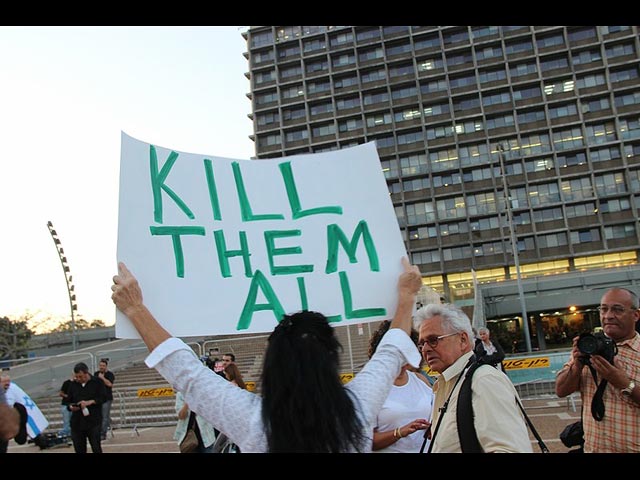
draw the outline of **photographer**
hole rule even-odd
[[[602,327],[607,338],[596,335],[575,337],[570,359],[556,375],[556,392],[559,397],[564,397],[580,390],[583,405],[584,453],[640,453],[640,367],[640,335],[636,331],[636,325],[640,317],[637,295],[629,290],[615,287],[606,291],[602,297],[599,308]]]

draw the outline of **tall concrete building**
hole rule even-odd
[[[605,287],[620,284],[640,292],[640,226],[640,43],[636,26],[259,26],[244,31],[247,45],[256,159],[335,150],[375,140],[408,253],[424,274],[424,284],[472,313],[474,304],[504,344],[513,344],[513,351],[524,349],[528,329],[535,349],[564,346],[574,333],[600,324],[595,308]]]

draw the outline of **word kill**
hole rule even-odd
[[[284,315],[285,311],[266,275],[259,269],[254,270],[251,264],[251,253],[246,231],[237,231],[240,247],[236,250],[228,249],[224,231],[220,229],[213,231],[220,273],[223,278],[232,277],[229,258],[242,257],[245,277],[251,278],[247,296],[237,326],[237,330],[249,328],[254,311],[271,310],[278,321]],[[357,247],[362,240],[368,259],[370,271],[376,272],[380,270],[378,257],[374,241],[366,220],[360,220],[354,229],[350,240],[339,225],[333,223],[326,225],[326,260],[324,274],[338,274],[346,319],[386,315],[386,308],[366,308],[354,310],[349,281],[346,272],[338,271],[339,246],[343,249],[351,263],[357,263]],[[163,211],[162,194],[163,190],[191,220],[196,216],[186,204],[165,182],[178,157],[176,151],[170,153],[163,167],[159,169],[155,146],[150,145],[150,167],[155,223],[163,223]],[[275,245],[278,239],[303,236],[300,229],[268,230],[263,232],[265,250],[269,265],[269,272],[272,276],[310,273],[314,271],[314,264],[276,265],[276,256],[303,254],[302,248],[298,246],[279,248]],[[296,220],[307,216],[332,214],[341,216],[344,210],[339,206],[330,206],[302,209],[290,162],[284,162],[278,165],[284,182],[292,219]],[[156,226],[149,226],[151,236],[171,236],[177,277],[184,278],[184,256],[181,236],[206,236],[206,229],[202,226]],[[248,197],[239,163],[233,161],[232,168],[243,223],[265,220],[285,220],[284,214],[254,214]],[[204,158],[204,166],[210,202],[214,220],[222,220],[212,161]],[[304,277],[296,277],[302,310],[309,309]],[[342,321],[342,315],[328,316],[330,322]],[[258,291],[267,299],[267,303],[257,303]]]

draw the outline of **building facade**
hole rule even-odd
[[[573,333],[598,324],[594,309],[602,290],[612,284],[579,282],[588,271],[592,280],[600,270],[609,281],[639,291],[638,269],[640,188],[640,43],[636,26],[261,26],[244,31],[248,58],[256,159],[260,159],[339,149],[375,140],[400,227],[413,263],[420,266],[424,284],[472,313],[476,284],[482,290],[485,316],[504,342],[518,350],[523,316],[528,317],[535,348],[562,346]],[[550,291],[540,286],[552,278],[565,280]],[[570,292],[581,292],[583,304],[569,305]],[[522,313],[516,283],[530,306]],[[583,320],[571,322],[578,310]]]

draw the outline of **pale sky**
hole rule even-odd
[[[89,320],[100,319],[109,325],[115,322],[115,308],[110,298],[112,277],[117,272],[116,253],[120,147],[121,130],[142,141],[186,152],[247,159],[254,155],[254,144],[248,137],[252,132],[250,100],[245,95],[251,88],[244,74],[250,69],[242,54],[248,49],[240,33],[248,27],[13,27],[0,27],[0,144],[2,151],[0,178],[0,256],[0,316],[18,317],[27,314],[70,319],[70,308],[62,266],[46,224],[51,220],[65,251],[75,287],[79,317]]]

